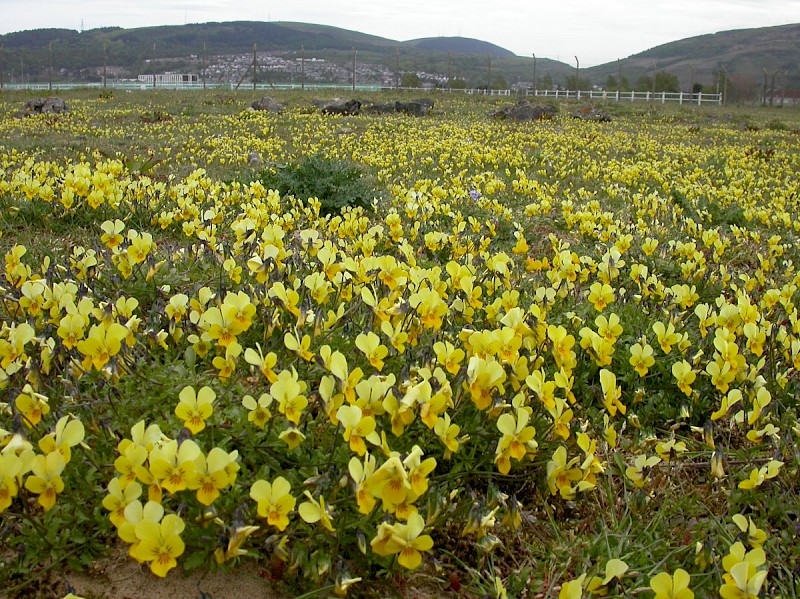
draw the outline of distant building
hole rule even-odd
[[[768,102],[774,106],[780,106],[784,105],[795,106],[800,105],[800,89],[786,89],[784,90],[775,90],[771,97],[768,96]]]
[[[196,74],[164,73],[165,74],[156,74],[155,79],[156,85],[161,84],[183,84],[200,83],[200,76]],[[148,85],[153,85],[153,74],[138,75],[138,81]]]

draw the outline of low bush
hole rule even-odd
[[[368,208],[379,193],[368,174],[359,166],[344,160],[331,159],[321,155],[314,155],[301,159],[297,164],[277,166],[273,171],[265,170],[261,177],[261,182],[268,188],[277,189],[282,195],[291,195],[304,201],[310,198],[316,198],[320,201],[322,214],[339,213],[344,207],[357,207]]]

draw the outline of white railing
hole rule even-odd
[[[632,91],[628,92],[587,90],[527,90],[524,95],[529,96],[562,99],[597,99],[619,101],[641,101],[661,103],[674,102],[681,104],[722,104],[722,94],[678,92],[638,92]]]
[[[713,93],[665,92],[622,92],[587,90],[522,90],[518,92],[508,89],[405,88],[373,85],[356,85],[354,90],[359,92],[380,91],[413,91],[419,93],[464,93],[468,95],[483,95],[508,97],[519,94],[524,96],[560,99],[624,101],[640,101],[662,103],[694,104],[698,105],[709,104],[722,105],[722,94]],[[108,81],[105,86],[101,83],[4,83],[2,90],[11,90],[52,91],[76,89],[98,89],[137,90],[146,91],[155,89],[166,90],[191,90],[214,89],[233,90],[237,87],[232,83],[207,83],[159,82],[155,86],[137,81]],[[260,91],[273,90],[339,90],[344,91],[353,90],[353,86],[345,84],[295,83],[281,84],[257,83],[255,89]],[[239,89],[243,91],[252,90],[253,84],[240,84]]]

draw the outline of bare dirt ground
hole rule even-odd
[[[70,591],[86,599],[285,599],[295,595],[279,589],[280,585],[269,580],[268,574],[254,563],[241,562],[232,572],[197,570],[187,575],[177,567],[164,579],[154,576],[146,565],[142,566],[127,556],[124,548],[117,548],[106,557],[100,559],[86,572],[51,573],[47,581],[43,581],[35,588],[24,590],[10,596],[0,589],[0,598],[12,597],[29,599],[61,599]],[[320,597],[328,596],[324,592]]]
[[[284,599],[291,596],[274,590],[270,582],[260,577],[258,570],[255,566],[242,565],[233,572],[194,572],[187,576],[177,570],[164,579],[158,578],[151,574],[148,568],[140,566],[133,560],[127,558],[100,572],[86,574],[70,575],[68,580],[77,595],[90,599],[98,598],[109,599],[231,599],[237,598],[260,599]]]
[[[70,592],[85,599],[290,599],[298,597],[298,592],[294,592],[278,578],[273,578],[268,566],[251,561],[241,560],[231,572],[198,569],[187,574],[179,567],[169,572],[166,578],[159,578],[152,574],[146,565],[141,565],[127,555],[127,546],[116,546],[107,556],[99,559],[85,572],[49,572],[47,576],[30,588],[10,594],[0,588],[0,599],[62,599]],[[351,595],[360,597],[381,598],[428,599],[450,597],[472,597],[468,594],[448,592],[425,584],[425,580],[395,580],[378,584],[360,583]],[[304,597],[327,599],[336,597],[331,589],[305,589]]]

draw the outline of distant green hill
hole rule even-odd
[[[412,72],[447,73],[449,64],[452,77],[464,80],[469,87],[488,85],[489,69],[487,54],[493,56],[491,68],[493,87],[503,87],[532,79],[532,59],[515,56],[512,52],[484,41],[465,38],[432,38],[403,42],[329,26],[291,22],[246,22],[240,21],[126,29],[120,28],[103,28],[80,32],[64,29],[46,29],[23,31],[0,36],[4,49],[3,79],[7,81],[25,71],[26,80],[47,81],[52,43],[52,63],[56,80],[73,79],[97,80],[99,69],[105,64],[113,66],[116,75],[131,77],[154,70],[151,58],[156,60],[155,68],[158,72],[181,70],[198,71],[202,56],[241,55],[250,53],[255,43],[259,52],[280,52],[300,57],[301,45],[306,54],[340,65],[350,65],[353,48],[357,51],[359,63],[378,63],[393,71]],[[555,60],[539,60],[539,77],[549,74],[553,81],[561,81],[572,68]],[[276,74],[270,81],[276,82],[280,75]]]
[[[406,41],[404,45],[412,46],[420,49],[463,54],[490,55],[494,57],[515,57],[514,53],[506,49],[491,43],[470,38],[456,37],[435,37],[433,38],[423,38]]]
[[[785,87],[789,89],[800,89],[800,23],[780,26],[726,31],[688,38],[655,47],[616,62],[587,69],[586,74],[596,84],[604,84],[609,76],[616,78],[620,67],[625,78],[633,85],[642,77],[649,77],[660,70],[677,76],[681,89],[688,91],[693,82],[702,84],[706,91],[715,91],[720,70],[727,70],[731,91],[742,96],[755,94],[763,85],[765,69],[768,75],[768,85],[772,85],[772,77],[775,72],[776,87]]]
[[[103,64],[108,64],[114,76],[134,77],[138,74],[169,71],[199,72],[204,58],[250,54],[255,43],[260,52],[282,53],[288,61],[300,56],[301,47],[311,56],[348,69],[354,48],[357,52],[359,64],[377,63],[390,71],[438,73],[462,80],[470,87],[487,87],[491,69],[492,87],[499,88],[532,81],[533,58],[515,56],[512,52],[486,41],[457,37],[422,38],[403,42],[329,26],[305,23],[238,21],[127,29],[111,27],[80,32],[67,29],[38,29],[0,35],[3,48],[0,75],[4,81],[19,80],[22,74],[30,81],[47,81],[51,62],[55,80],[98,80]],[[763,85],[763,70],[767,70],[770,86],[775,73],[776,86],[800,90],[800,23],[775,27],[721,32],[674,41],[611,63],[581,70],[582,87],[615,85],[620,71],[630,87],[649,89],[648,78],[655,75],[687,92],[693,83],[701,84],[705,91],[715,91],[722,67],[727,69],[730,92],[741,97],[758,92]],[[543,58],[537,60],[538,87],[574,85],[574,66]],[[276,71],[269,76],[273,83],[289,76]]]

